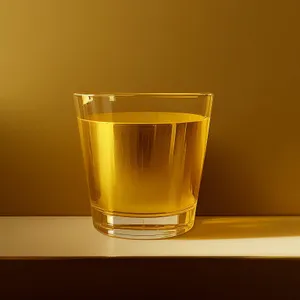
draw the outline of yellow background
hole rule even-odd
[[[300,128],[299,124],[300,100],[299,93],[300,47],[299,36],[300,22],[299,16],[300,2],[296,0],[276,1],[204,0],[62,0],[43,1],[37,0],[1,0],[0,16],[0,186],[1,190],[0,215],[40,215],[89,214],[89,206],[72,95],[74,91],[171,92],[214,92],[216,96],[214,102],[209,143],[200,195],[198,214],[300,214],[300,208]]]

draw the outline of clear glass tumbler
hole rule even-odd
[[[111,236],[138,239],[154,239],[172,237],[187,232],[193,226],[207,142],[213,95],[208,93],[117,93],[83,94],[76,93],[74,95],[89,192],[93,222],[96,229]]]

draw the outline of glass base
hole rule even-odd
[[[180,235],[188,231],[194,226],[195,214],[196,205],[190,209],[170,215],[165,215],[154,216],[150,214],[141,216],[131,215],[124,216],[117,214],[109,214],[94,207],[92,207],[92,214],[94,227],[99,231],[110,236],[115,237],[131,239],[159,239],[168,238]]]

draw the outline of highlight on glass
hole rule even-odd
[[[89,193],[93,222],[96,229],[111,236],[136,239],[155,239],[172,237],[185,233],[193,227],[206,149],[211,113],[213,95],[209,93],[117,93],[83,94],[76,93],[74,96]]]

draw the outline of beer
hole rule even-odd
[[[92,208],[107,215],[135,217],[153,217],[174,215],[187,210],[195,208],[197,201],[200,182],[206,147],[209,122],[209,117],[189,113],[169,112],[114,112],[112,113],[101,113],[88,115],[85,119],[78,118],[80,132],[85,165]]]

